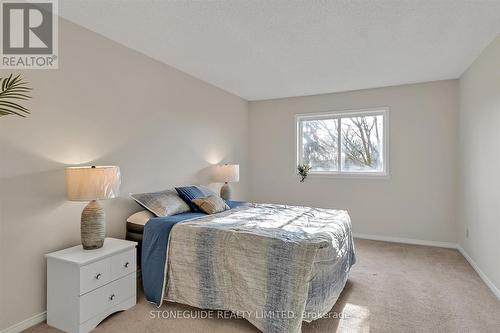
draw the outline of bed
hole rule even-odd
[[[149,220],[144,227],[142,243],[142,277],[145,296],[151,302],[159,306],[165,301],[177,302],[204,309],[233,311],[238,317],[243,317],[263,332],[300,332],[303,321],[309,322],[322,317],[332,309],[345,285],[350,268],[356,262],[349,215],[346,211],[293,206],[262,204],[239,204],[224,212],[212,215],[197,213],[188,213]]]

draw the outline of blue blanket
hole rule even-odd
[[[164,277],[166,270],[166,260],[170,231],[177,223],[199,217],[206,216],[206,214],[199,212],[189,212],[165,217],[158,217],[150,219],[146,224],[144,228],[142,245],[141,268],[142,280],[145,297],[149,301],[156,304],[157,306],[161,306],[164,288]],[[243,205],[245,202],[235,201],[226,201],[231,209]]]

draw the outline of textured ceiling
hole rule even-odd
[[[500,31],[500,0],[487,1],[477,0],[419,0],[289,1],[270,0],[224,1],[180,1],[112,0],[90,1],[60,0],[60,15],[67,19],[248,100],[255,100],[326,93],[455,78],[459,77],[479,54]]]

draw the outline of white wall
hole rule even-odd
[[[347,209],[351,215],[354,231],[359,233],[433,241],[457,242],[456,213],[457,137],[458,99],[458,81],[452,80],[436,82],[304,97],[300,97],[254,102],[250,103],[250,199],[257,201]],[[294,114],[301,113],[378,107],[385,106],[390,107],[390,179],[349,179],[310,177],[302,184],[294,174],[295,163]]]
[[[75,25],[62,20],[60,24],[60,70],[31,70],[21,72],[34,88],[33,98],[29,103],[33,115],[26,119],[9,116],[0,118],[0,277],[0,330],[44,311],[46,295],[46,263],[43,254],[80,243],[79,224],[80,214],[85,204],[65,201],[64,166],[78,164],[117,164],[122,170],[122,198],[105,201],[108,236],[125,237],[125,218],[140,207],[127,198],[129,192],[159,190],[173,185],[210,182],[210,165],[223,161],[241,163],[241,183],[234,185],[235,197],[244,199],[248,180],[246,169],[248,123],[247,102],[239,98]],[[11,72],[0,71],[0,77]]]
[[[460,244],[483,272],[500,291],[500,165],[500,35],[493,42],[470,67],[460,79],[460,115],[459,119],[460,127],[460,192],[460,223],[459,238]],[[467,227],[469,231],[468,239],[466,235]]]

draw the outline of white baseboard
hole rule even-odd
[[[374,235],[366,234],[354,233],[354,238],[383,241],[389,242],[409,244],[418,245],[447,248],[458,249],[458,244],[456,243],[448,242],[434,241],[422,240],[405,238],[391,237]]]
[[[38,314],[27,319],[23,321],[13,325],[5,329],[0,331],[0,333],[18,333],[33,326],[46,320],[46,312],[45,312]]]
[[[463,247],[459,245],[458,248],[459,251],[466,259],[478,274],[486,285],[487,285],[496,296],[500,301],[500,291],[495,285],[488,277],[478,266],[475,262],[468,254],[463,248]]]

